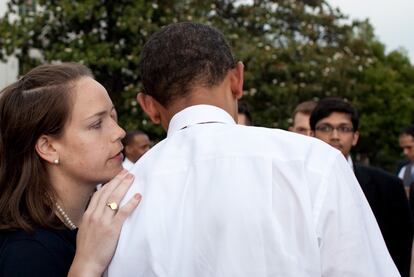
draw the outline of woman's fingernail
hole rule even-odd
[[[134,196],[134,197],[136,200],[140,200],[142,197],[140,193],[136,193]]]

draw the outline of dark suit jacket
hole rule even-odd
[[[354,165],[354,171],[357,179],[368,201],[375,216],[390,254],[394,261],[402,277],[409,276],[411,256],[411,251],[413,235],[413,227],[411,213],[407,198],[403,186],[402,181],[398,178],[380,169],[376,168],[359,165]]]

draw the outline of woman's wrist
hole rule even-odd
[[[96,263],[85,261],[85,259],[80,259],[75,256],[75,257],[69,271],[68,276],[69,277],[84,277],[82,276],[98,277],[102,276],[104,269]]]

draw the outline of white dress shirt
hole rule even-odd
[[[123,227],[116,252],[108,269],[109,276],[182,277],[257,277],[272,276],[295,277],[314,276],[391,277],[399,274],[388,253],[376,221],[357,181],[345,159],[341,153],[319,140],[287,131],[237,125],[229,114],[215,106],[197,105],[188,108],[176,114],[171,120],[167,138],[159,143],[137,162],[131,171],[136,177],[134,183],[124,199],[123,204],[138,191],[143,197],[140,205],[126,221]]]
[[[400,170],[398,174],[398,177],[403,180],[404,180],[405,171],[406,171],[409,164],[405,165],[404,165]],[[411,175],[414,175],[414,166],[412,166],[411,169]]]
[[[400,179],[404,179],[404,175],[407,167],[407,165],[403,165],[405,166],[401,167],[400,171],[398,172],[398,176]],[[413,171],[414,167],[413,168],[411,171]]]
[[[346,159],[352,171],[354,171],[353,161],[351,156],[349,154],[348,157]]]
[[[135,164],[126,157],[125,158],[122,164],[123,168],[129,171],[134,165]]]

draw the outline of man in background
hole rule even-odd
[[[295,109],[292,115],[292,126],[289,127],[288,130],[297,133],[309,136],[312,136],[312,131],[310,127],[310,123],[309,122],[310,116],[317,103],[315,101],[311,100],[310,101],[306,101],[299,104]]]
[[[410,268],[413,231],[410,208],[403,187],[402,182],[394,176],[378,168],[364,166],[354,163],[351,157],[350,152],[353,146],[357,144],[359,137],[359,117],[355,108],[343,100],[338,98],[326,98],[319,101],[312,113],[310,119],[310,125],[315,137],[322,140],[341,151],[344,156],[353,170],[377,220],[388,249],[396,265],[400,272],[401,276],[408,277]]]
[[[401,131],[399,137],[399,144],[405,156],[409,162],[403,166],[401,168],[398,173],[398,177],[403,180],[404,187],[408,196],[409,196],[410,192],[410,187],[414,181],[414,165],[413,167],[414,161],[414,125],[410,125]]]
[[[127,132],[125,137],[121,140],[124,146],[123,154],[124,152],[124,157],[123,166],[126,170],[130,170],[135,163],[150,149],[150,141],[148,136],[144,132],[137,130],[133,130]]]
[[[239,103],[238,108],[238,112],[237,123],[241,125],[250,126],[252,125],[252,117],[250,111],[250,110],[247,104],[243,102],[244,103]]]

